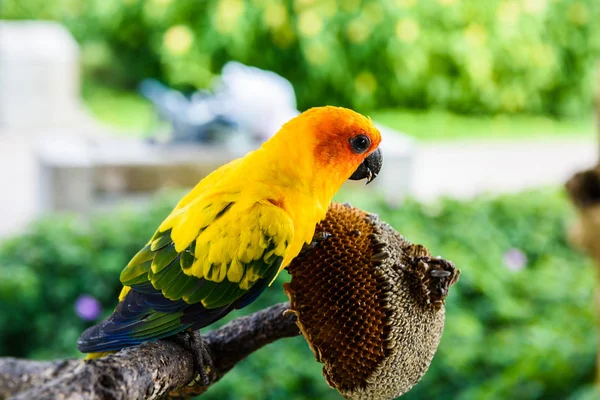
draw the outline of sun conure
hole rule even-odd
[[[349,109],[328,106],[310,109],[289,121],[271,138],[258,149],[219,168],[199,182],[177,205],[145,246],[133,258],[120,274],[123,287],[116,310],[107,319],[85,331],[77,342],[79,350],[86,353],[115,351],[125,347],[170,336],[187,329],[200,329],[223,317],[232,310],[242,308],[254,301],[313,237],[316,224],[324,218],[334,195],[346,180],[375,179],[383,162],[379,146],[381,139],[380,133],[371,120]]]

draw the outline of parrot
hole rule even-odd
[[[92,358],[142,343],[170,337],[184,331],[193,331],[206,327],[234,310],[243,308],[253,302],[312,240],[318,222],[324,219],[335,194],[347,179],[371,181],[379,174],[382,164],[381,135],[371,119],[347,108],[324,106],[309,109],[286,122],[277,133],[255,150],[218,168],[204,178],[184,196],[157,229],[145,246],[133,257],[120,274],[120,282],[123,286],[116,309],[106,319],[84,331],[77,342],[78,349]]]

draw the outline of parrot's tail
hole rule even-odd
[[[117,306],[114,312],[105,320],[83,332],[77,343],[78,349],[84,353],[102,353],[118,351],[123,348],[172,336],[189,328],[198,329],[207,325],[219,319],[232,310],[233,306],[229,305],[213,309],[205,309],[200,302],[190,305],[181,300],[173,301],[163,297],[161,292],[152,288],[143,293],[132,289]],[[89,359],[101,357],[105,354],[99,356],[91,355]]]

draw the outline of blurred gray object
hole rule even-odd
[[[299,114],[294,90],[290,82],[276,73],[244,65],[238,62],[230,61],[224,65],[221,76],[213,83],[214,90],[222,100],[232,118],[238,122],[243,129],[249,132],[255,138],[262,142],[276,133],[285,122]]]
[[[238,136],[238,123],[228,115],[219,97],[213,95],[207,91],[198,91],[189,97],[178,91],[167,87],[155,79],[147,79],[141,82],[139,90],[142,95],[154,104],[159,119],[170,123],[172,128],[170,140],[174,142],[188,142],[211,143],[225,142]]]
[[[71,35],[61,24],[38,21],[0,21],[0,187],[5,188],[0,198],[0,236],[10,233],[26,225],[44,209],[47,202],[45,194],[51,188],[41,177],[42,168],[38,156],[40,137],[81,137],[84,131],[89,138],[103,129],[87,112],[80,99],[79,47]]]
[[[31,21],[0,21],[0,127],[4,130],[22,130],[23,134],[34,135],[41,131],[78,128],[91,125],[91,119],[82,106],[79,97],[80,91],[79,68],[79,50],[77,42],[63,26],[53,22]]]
[[[230,140],[239,140],[242,135],[248,140],[259,144],[276,133],[284,123],[298,114],[294,90],[290,82],[273,72],[247,66],[232,60],[224,66],[220,77],[214,80],[212,91],[200,90],[188,96],[153,79],[146,79],[140,84],[139,92],[154,104],[159,120],[170,122],[172,130],[170,138],[173,142],[191,142],[211,143]]]

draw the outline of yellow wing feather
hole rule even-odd
[[[291,219],[285,211],[267,201],[252,202],[232,194],[228,195],[212,196],[198,195],[181,206],[181,203],[160,226],[159,232],[170,231],[170,236],[179,254],[192,245],[194,261],[191,267],[183,271],[187,275],[219,283],[225,280],[238,283],[241,289],[248,289],[259,279],[265,276],[267,271],[261,271],[259,267],[253,267],[258,261],[270,263],[276,257],[286,258],[294,237],[294,227]]]

